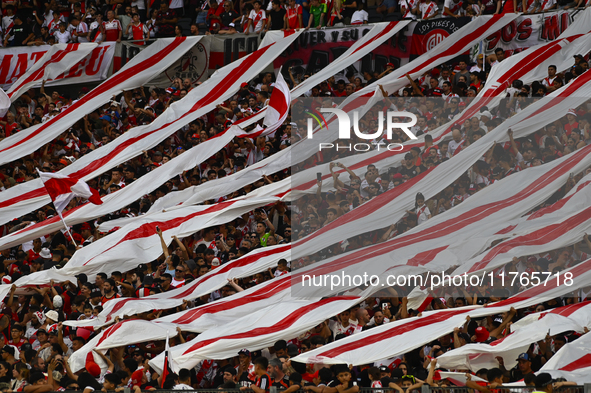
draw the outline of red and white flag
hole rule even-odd
[[[263,123],[268,127],[276,127],[284,122],[287,117],[289,107],[291,100],[291,92],[281,73],[279,73],[272,92],[266,114]]]
[[[169,358],[170,347],[169,346],[169,335],[167,331],[167,334],[165,344],[164,359],[162,371],[161,382],[161,388],[164,388],[164,384],[168,375],[171,374]]]
[[[102,204],[102,201],[97,191],[91,188],[82,180],[59,174],[51,173],[39,172],[40,177],[47,191],[51,198],[59,215],[74,197],[81,197],[97,205]]]
[[[273,134],[280,128],[287,118],[291,101],[291,92],[280,71],[274,86],[272,93],[267,106],[263,123],[267,127],[263,129],[263,128],[259,126],[252,132],[248,133],[240,133],[236,135],[239,137],[247,137],[254,138]],[[234,124],[240,126],[240,122]],[[247,120],[248,118],[243,119]]]

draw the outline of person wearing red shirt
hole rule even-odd
[[[224,12],[223,1],[219,2],[213,0],[209,1],[210,7],[207,13],[206,20],[208,22],[210,31],[214,31],[215,24],[218,24],[221,28],[221,19],[220,15]]]
[[[143,40],[145,39],[148,33],[147,27],[141,22],[138,14],[134,13],[132,16],[132,21],[127,27],[126,31],[126,35],[128,35],[131,28],[133,42],[134,40],[137,45],[144,45],[145,43]]]
[[[15,120],[15,116],[12,112],[8,112],[6,116],[7,120],[4,126],[5,133],[5,137],[7,137],[20,131],[20,126]]]
[[[336,97],[345,97],[347,96],[347,92],[345,89],[346,86],[345,81],[341,80],[340,79],[337,83],[337,87],[336,90],[333,90],[333,95]]]
[[[41,252],[42,248],[42,242],[40,238],[38,238],[33,240],[33,248],[28,251],[28,262],[29,264],[33,261],[41,257],[39,253]]]
[[[297,29],[303,27],[302,10],[302,6],[298,4],[297,5],[295,0],[289,0],[289,5],[286,9],[286,14],[285,16],[287,23],[289,29]]]
[[[112,41],[121,42],[122,34],[122,27],[120,21],[117,19],[115,19],[115,15],[113,11],[107,11],[107,21],[103,22],[103,26],[105,33],[105,41]]]
[[[20,352],[22,345],[29,342],[23,337],[24,335],[24,327],[20,325],[14,325],[12,326],[11,333],[11,338],[8,342],[8,346],[9,345],[15,346]]]

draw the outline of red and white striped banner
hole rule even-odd
[[[95,43],[76,43],[72,44],[58,44],[51,46],[49,50],[15,82],[12,85],[6,92],[13,103],[23,93],[33,87],[40,86],[43,81],[48,81],[56,79],[63,75],[65,71],[71,68],[72,64],[76,64],[92,52],[99,45]],[[74,79],[68,81],[71,83],[80,83]]]
[[[538,373],[546,372],[551,374],[553,378],[565,378],[569,381],[573,381],[580,385],[591,383],[591,334],[586,333],[575,341],[565,345],[549,359],[539,371]]]
[[[247,277],[277,265],[277,261],[282,258],[289,259],[290,245],[278,245],[255,250],[240,258],[226,263],[191,282],[186,286],[162,293],[142,298],[123,298],[110,300],[99,315],[98,321],[92,325],[100,325],[112,321],[115,317],[143,312],[155,309],[168,309],[181,305],[184,299],[191,300],[210,293],[222,287],[228,283],[227,279]],[[66,321],[65,324],[76,326],[81,324]]]
[[[517,363],[517,359],[520,353],[526,352],[531,344],[544,339],[548,334],[552,336],[568,331],[584,332],[584,327],[591,325],[591,302],[587,301],[530,315],[520,320],[512,325],[510,334],[489,344],[468,344],[445,353],[437,358],[438,367],[449,369],[469,369],[475,372],[482,368],[491,368],[498,367],[497,357],[502,357],[506,368],[511,370]]]
[[[289,300],[257,310],[224,326],[220,326],[202,333],[196,338],[184,344],[178,345],[171,349],[172,369],[177,372],[182,368],[193,368],[201,361],[206,359],[229,358],[234,356],[243,348],[254,350],[272,346],[278,340],[284,338],[294,338],[324,321],[329,316],[335,315],[347,309],[360,302],[362,298],[355,296],[338,296],[315,301],[303,300]],[[150,361],[150,366],[159,371],[162,364],[162,353]]]
[[[64,70],[59,74],[47,81],[46,86],[54,86],[78,83],[100,82],[106,79],[109,73],[115,54],[116,42],[103,42],[78,61],[61,64],[57,67],[67,66]],[[5,47],[0,52],[0,87],[9,89],[31,69],[42,64],[37,62],[47,53],[52,51],[54,47],[64,47],[68,45],[72,46],[77,44],[56,44],[52,45]],[[95,45],[90,42],[78,45]],[[35,86],[41,86],[40,79]],[[55,68],[57,64],[53,64],[51,68]]]
[[[464,273],[477,274],[484,270],[489,271],[510,262],[513,257],[517,257],[542,253],[571,245],[582,240],[583,236],[591,229],[591,175],[587,175],[571,193],[556,203],[516,222],[507,222],[506,229],[490,235],[488,242],[503,239],[502,242],[463,263],[453,274],[459,275]],[[538,214],[537,218],[531,218]]]
[[[329,127],[329,133],[320,140],[316,134],[313,141],[303,140],[240,172],[224,179],[208,182],[207,187],[203,185],[190,187],[182,191],[172,193],[160,199],[151,207],[150,212],[160,211],[182,203],[187,205],[200,203],[206,200],[226,195],[266,175],[285,169],[308,158],[307,153],[302,156],[293,153],[317,151],[318,142],[332,142],[338,133],[335,122],[330,122]],[[449,37],[427,54],[419,58],[404,67],[412,66],[408,71],[423,72],[452,58],[449,48],[459,41],[468,48],[486,36],[490,32],[503,26],[517,16],[506,16],[502,18],[486,16],[482,16]],[[399,25],[390,23],[381,32],[375,28],[328,67],[315,74],[292,90],[292,98],[297,98],[337,71],[342,69],[349,65],[359,57],[364,55],[388,37],[384,32],[390,32],[395,26],[398,30]],[[323,178],[331,182],[332,178],[328,175],[328,163],[323,173],[327,173]],[[422,68],[425,58],[429,58],[429,66]],[[375,90],[379,83],[375,82],[371,90]],[[463,34],[472,33],[469,40]],[[362,94],[354,93],[355,98],[360,98]],[[381,156],[392,156],[389,151]],[[368,98],[363,98],[360,102],[366,103]],[[408,145],[408,150],[415,145]],[[257,115],[262,117],[262,111]],[[258,120],[253,117],[250,121]],[[406,79],[402,73],[400,77]],[[315,180],[311,183],[316,184]]]
[[[183,126],[214,109],[216,104],[229,98],[238,90],[241,81],[251,79],[260,73],[267,65],[296,39],[299,34],[294,34],[281,42],[259,50],[219,70],[205,82],[189,92],[186,97],[172,105],[149,125],[135,127],[110,143],[84,156],[60,172],[69,175],[86,180],[90,179],[116,166],[121,164],[156,145]],[[37,180],[33,180],[5,191],[5,199],[0,202],[0,223],[4,223],[42,206],[48,202],[49,198]],[[132,64],[138,58],[149,52],[151,46],[132,59]],[[112,77],[122,74],[123,70]],[[179,38],[180,44],[185,41]],[[171,45],[178,41],[174,40]]]
[[[591,258],[573,268],[561,272],[560,280],[564,280],[564,273],[569,272],[573,274],[573,286],[560,285],[554,277],[547,286],[538,286],[522,292],[503,301],[491,304],[486,307],[466,307],[428,312],[424,312],[422,316],[399,320],[350,336],[308,352],[301,354],[291,360],[304,363],[343,364],[361,365],[371,363],[403,354],[437,339],[441,336],[452,332],[454,328],[462,326],[466,320],[466,315],[475,318],[506,312],[512,307],[516,309],[528,307],[572,292],[574,288],[586,286],[589,281],[591,274],[588,270],[591,266]]]
[[[141,86],[168,67],[170,62],[180,57],[198,41],[201,37],[183,37],[176,39],[172,38],[159,40],[137,55],[120,71],[75,102],[57,116],[41,124],[32,126],[0,141],[0,164],[8,163],[33,152],[45,144],[53,140],[85,115],[111,99],[115,95],[127,90]],[[37,182],[31,181],[20,186],[14,187],[6,192],[9,199],[4,201],[0,207],[17,202],[12,200],[12,192],[24,201],[32,198],[45,196],[39,190]],[[6,222],[3,211],[1,221]],[[31,186],[27,183],[36,183]],[[26,187],[26,193],[22,192]],[[17,217],[25,213],[14,216]]]

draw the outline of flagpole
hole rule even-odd
[[[166,335],[165,349],[164,364],[162,369],[161,380],[161,388],[165,387],[164,386],[165,381],[168,374],[169,354],[169,334],[168,329]]]
[[[58,211],[58,214],[64,226],[66,231],[70,237],[71,240],[77,249],[78,247],[78,246],[75,241],[63,217],[61,212]],[[57,207],[56,210],[58,210]],[[55,208],[55,203],[54,206]]]

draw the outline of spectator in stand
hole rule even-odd
[[[421,16],[421,20],[426,20],[430,19],[435,18],[438,14],[439,9],[436,3],[432,0],[421,0],[417,5],[416,13]]]
[[[406,18],[416,19],[417,6],[419,2],[419,0],[399,0],[399,3],[400,11],[402,15],[402,19],[408,19]]]
[[[289,0],[288,3],[289,4],[286,8],[286,25],[288,29],[294,29],[303,28],[302,6],[296,3],[296,0]],[[341,0],[334,0],[339,1]]]
[[[160,3],[160,9],[158,13],[157,13],[155,25],[158,27],[157,37],[174,37],[175,33],[175,27],[178,22],[177,14],[174,10],[170,9],[167,2],[164,1]]]
[[[310,5],[310,18],[308,22],[308,28],[316,27],[317,28],[321,28],[324,24],[326,16],[327,9],[327,5],[324,3],[320,3],[319,0],[311,0]]]
[[[236,23],[241,19],[240,15],[232,8],[233,6],[232,1],[226,0],[223,5],[224,7],[224,11],[220,15],[221,28],[220,29],[219,34],[233,34],[237,32],[235,26],[236,28]]]
[[[122,29],[121,22],[115,18],[115,13],[110,10],[107,13],[107,21],[103,22],[103,27],[105,35],[104,41],[110,41],[121,42],[122,34]]]
[[[4,41],[4,46],[16,46],[27,45],[34,37],[34,35],[30,28],[27,24],[23,23],[22,16],[16,14],[13,19],[13,27],[5,34]]]
[[[255,0],[253,3],[253,9],[248,16],[248,19],[245,24],[244,33],[248,35],[250,32],[259,33],[263,31],[267,23],[267,19],[266,15],[265,10],[261,9],[263,3],[259,0]]]
[[[351,19],[351,24],[354,25],[367,24],[368,22],[368,13],[365,9],[365,5],[363,2],[359,2],[357,11],[354,12]]]
[[[281,2],[278,0],[272,0],[272,8],[269,12],[269,19],[265,31],[272,30],[287,30],[286,17],[286,10],[281,7]]]
[[[132,16],[132,21],[127,27],[126,31],[126,35],[130,37],[130,39],[134,40],[136,45],[144,45],[145,43],[143,40],[147,38],[148,34],[148,30],[146,26],[140,21],[140,16],[135,12]]]

